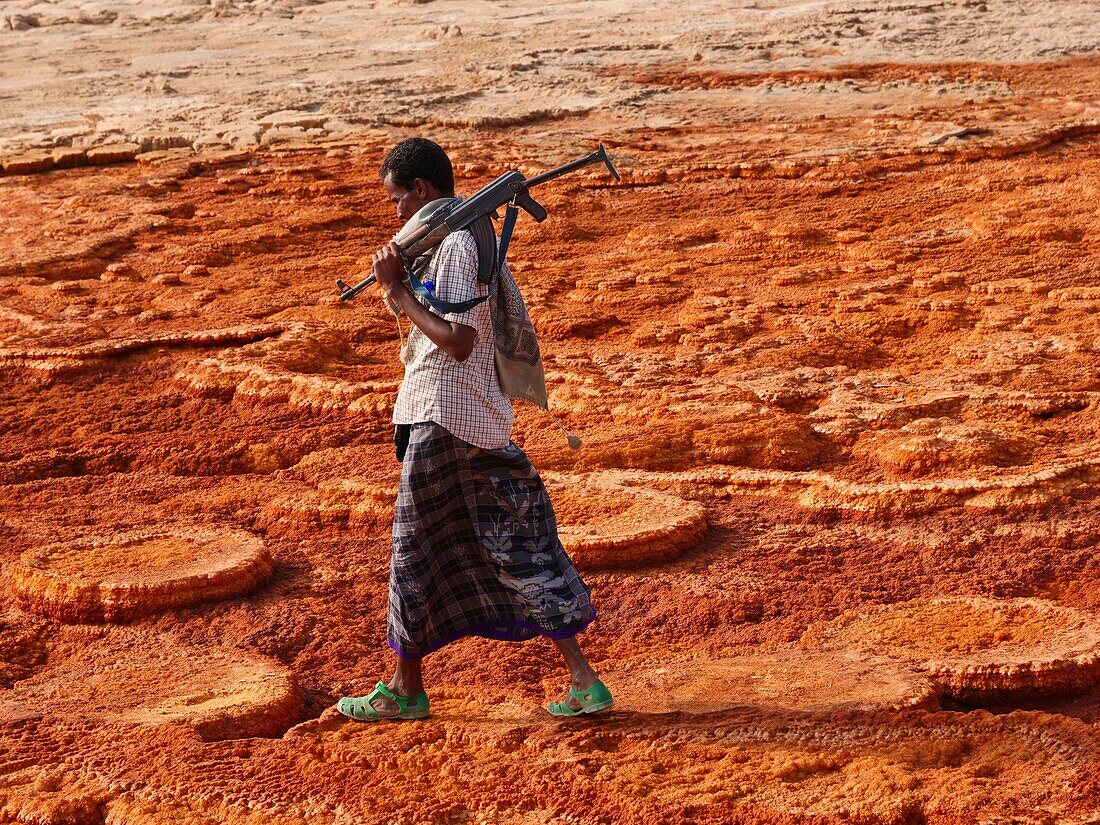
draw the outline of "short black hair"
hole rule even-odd
[[[419,136],[401,141],[387,154],[379,170],[382,180],[389,174],[394,184],[406,189],[411,189],[415,179],[420,178],[430,183],[445,196],[454,196],[454,178],[452,164],[446,153],[439,145],[428,139]]]

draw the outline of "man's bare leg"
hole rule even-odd
[[[571,687],[579,692],[588,688],[597,681],[598,677],[594,669],[589,664],[581,650],[575,636],[553,640],[565,659],[571,671]],[[576,710],[581,707],[580,703],[567,692],[567,703],[571,709]]]
[[[397,656],[394,675],[387,684],[388,688],[397,695],[407,697],[413,697],[423,690],[422,671],[422,659],[410,659]],[[396,716],[400,710],[395,702],[384,696],[378,696],[369,703],[378,711],[381,716]]]

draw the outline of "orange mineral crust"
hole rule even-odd
[[[298,83],[291,60],[272,89],[263,129],[183,142],[137,129],[135,113],[91,112],[67,127],[19,121],[19,146],[91,137],[109,147],[49,145],[50,156],[10,161],[0,184],[0,824],[354,825],[380,823],[867,825],[1095,822],[1100,805],[1100,697],[1096,672],[1100,594],[1100,285],[1100,61],[1086,52],[1095,4],[1020,9],[1036,37],[1059,37],[1055,62],[1029,37],[1000,36],[993,0],[894,10],[750,3],[747,28],[711,31],[712,5],[696,32],[666,40],[619,19],[600,50],[562,35],[529,55],[447,17],[447,31],[405,23],[417,4],[376,4],[389,34],[431,31],[441,75],[421,79],[402,52],[388,52],[351,86]],[[562,532],[599,612],[582,645],[617,700],[605,715],[561,720],[543,711],[569,680],[552,643],[458,639],[424,662],[432,716],[413,723],[364,724],[339,716],[331,706],[391,676],[385,635],[393,498],[399,478],[389,413],[402,376],[397,324],[374,290],[342,303],[333,281],[355,282],[399,226],[376,172],[405,123],[447,145],[464,195],[514,167],[531,176],[606,141],[624,178],[618,185],[594,167],[536,189],[551,218],[520,222],[508,256],[540,336],[552,412],[584,443],[574,451],[547,413],[518,404],[514,438],[544,475]],[[357,3],[189,5],[174,24],[159,4],[119,4],[118,38],[163,23],[240,34],[253,25],[326,43],[325,13],[367,14]],[[254,75],[231,67],[224,104],[170,54],[109,81],[167,101],[148,117],[202,128],[251,99]],[[21,0],[0,38],[21,50],[100,23],[95,3],[68,21]],[[493,119],[495,93],[514,81],[527,97],[514,120]],[[418,90],[389,120],[360,107],[391,105],[404,78]],[[767,41],[744,63],[740,31]],[[947,26],[960,56],[927,42]],[[332,105],[358,124],[317,119]],[[240,42],[202,46],[229,59]],[[904,55],[874,57],[889,42]]]
[[[1067,693],[1091,690],[1100,678],[1100,616],[1036,599],[1000,600],[965,596],[916,600],[871,608],[850,610],[828,624],[812,624],[800,641],[810,649],[851,643],[880,654],[909,660],[928,671],[953,697],[969,702],[1051,693]]]
[[[50,661],[31,677],[18,682],[0,703],[0,714],[9,719],[48,717],[62,707],[76,707],[83,718],[103,723],[134,725],[186,724],[205,740],[278,735],[301,714],[302,696],[292,672],[275,661],[244,651],[212,646],[194,647],[165,634],[150,634],[139,630],[111,631],[83,628],[56,636]]]
[[[724,659],[701,656],[649,655],[621,662],[608,676],[621,685],[618,698],[644,713],[712,714],[737,708],[782,708],[792,711],[814,712],[936,707],[939,692],[934,683],[911,665],[871,655],[855,649],[827,651],[783,651],[735,656]]]
[[[84,539],[27,551],[10,567],[12,586],[24,606],[34,612],[66,622],[125,621],[151,613],[246,593],[271,577],[273,563],[261,539],[247,533],[197,528],[181,528],[174,532],[128,533],[104,539]]]
[[[705,507],[698,502],[683,499],[655,489],[629,485],[629,477],[599,472],[582,475],[547,474],[546,481],[554,508],[562,543],[575,562],[590,568],[638,565],[674,557],[695,544],[706,529]]]

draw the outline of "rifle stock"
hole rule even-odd
[[[424,227],[429,230],[420,238],[412,238],[408,244],[400,248],[403,256],[408,264],[443,241],[452,231],[451,227],[445,222],[434,228]]]

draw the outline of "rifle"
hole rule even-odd
[[[449,235],[466,228],[476,220],[507,204],[509,213],[506,218],[501,240],[502,247],[506,248],[517,213],[517,207],[525,210],[540,223],[548,217],[547,210],[534,200],[529,193],[530,188],[579,168],[602,161],[616,182],[620,177],[601,143],[597,151],[527,180],[519,171],[508,171],[467,199],[446,204],[431,214],[422,226],[412,232],[399,247],[402,261],[407,272],[416,258],[438,245]],[[350,300],[376,280],[373,274],[353,286],[348,286],[341,278],[336,281],[342,300]]]

